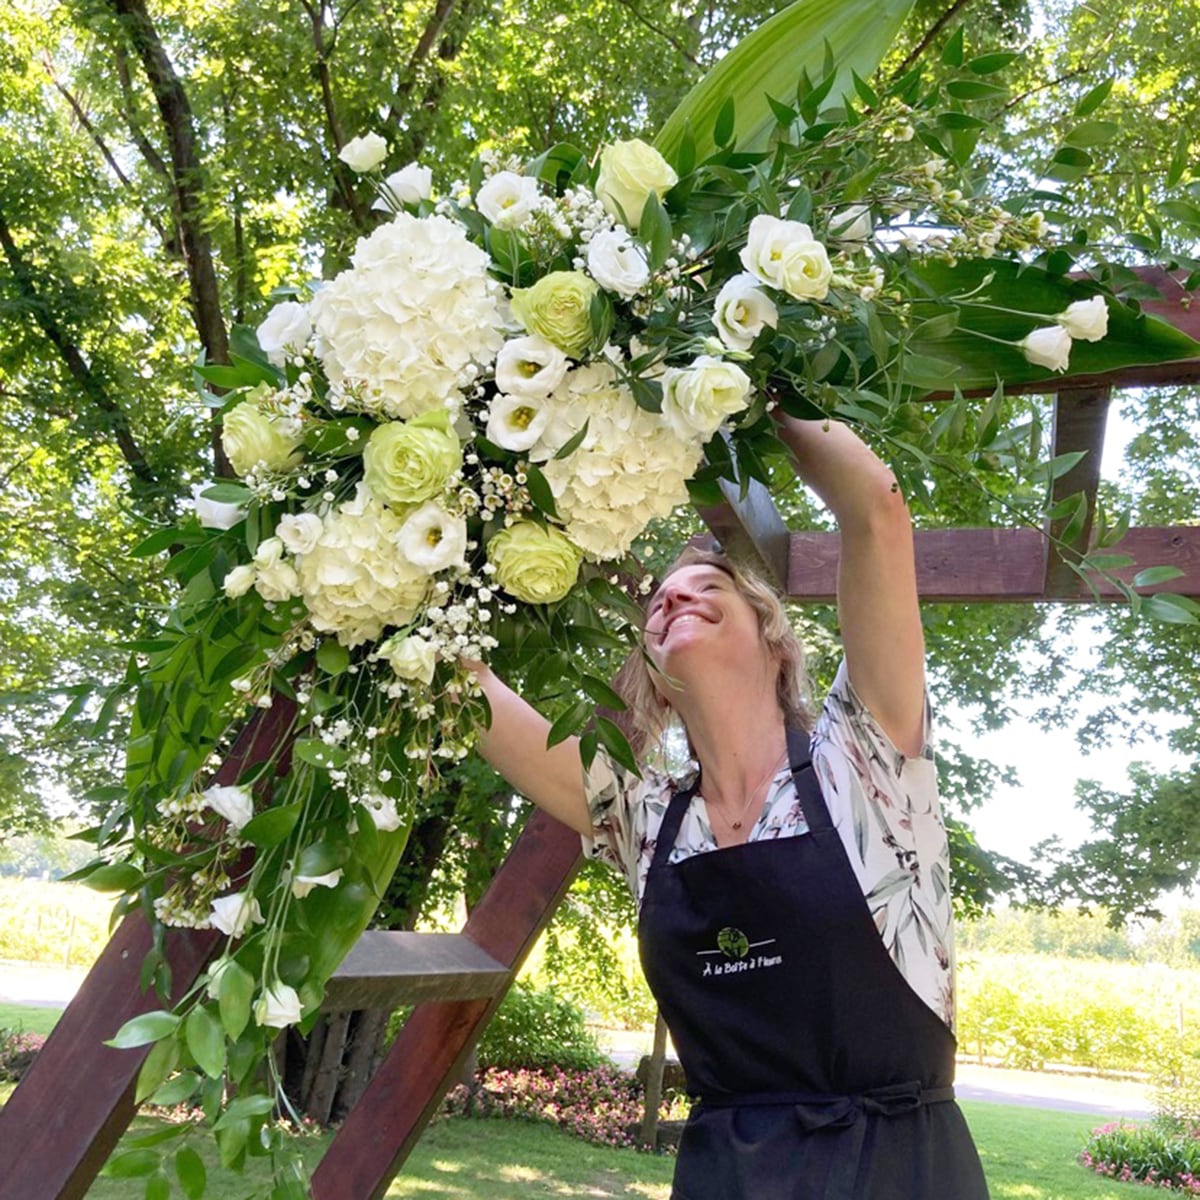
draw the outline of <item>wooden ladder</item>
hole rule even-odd
[[[332,1011],[417,1005],[362,1096],[336,1134],[313,1179],[314,1200],[372,1200],[382,1197],[418,1140],[570,884],[582,861],[578,834],[538,812],[528,822],[459,934],[367,931],[329,981],[324,1008]],[[135,1115],[135,1080],[149,1049],[117,1050],[103,1045],[129,1018],[161,1006],[159,998],[140,987],[141,964],[152,945],[151,925],[138,913],[122,922],[0,1114],[0,1200],[81,1200]],[[175,1004],[196,981],[224,942],[220,932],[171,930],[165,941]],[[264,760],[283,734],[285,715],[270,711],[246,728],[214,779],[232,784],[246,767]]]

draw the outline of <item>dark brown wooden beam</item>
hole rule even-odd
[[[782,520],[766,487],[756,480],[751,480],[746,496],[742,499],[738,484],[722,479],[720,485],[725,498],[725,504],[697,510],[728,555],[736,561],[746,563],[756,572],[782,589],[787,579],[789,531]]]
[[[1051,457],[1080,451],[1086,456],[1069,471],[1055,480],[1052,486],[1052,498],[1054,503],[1082,492],[1085,499],[1086,515],[1082,523],[1073,531],[1072,545],[1064,548],[1051,540],[1046,540],[1043,590],[1046,595],[1070,594],[1078,584],[1078,577],[1064,559],[1063,554],[1072,555],[1090,545],[1105,437],[1107,415],[1112,391],[1106,388],[1060,390],[1055,399]],[[1053,538],[1062,539],[1073,519],[1069,516],[1050,522],[1049,533]]]
[[[922,599],[933,602],[964,602],[1091,601],[1095,598],[1074,572],[1070,572],[1058,592],[1046,592],[1044,571],[1045,539],[1039,531],[1026,529],[951,529],[916,531],[915,540],[918,588]],[[1152,565],[1175,565],[1185,572],[1180,578],[1148,589],[1200,598],[1200,526],[1132,529],[1110,552],[1130,554],[1136,565],[1114,573],[1128,583],[1138,571]],[[820,532],[799,532],[791,534],[788,597],[796,601],[831,602],[836,596],[838,534]],[[1096,580],[1100,601],[1121,600],[1122,595],[1111,583]]]
[[[345,1120],[313,1177],[312,1200],[381,1200],[437,1108],[451,1081],[459,1074],[480,1034],[503,998],[503,990],[492,998],[420,1005],[409,1018],[363,1096]],[[514,974],[545,927],[582,862],[579,835],[541,812],[533,814],[466,924],[463,934]]]
[[[0,1200],[81,1200],[134,1116],[136,1079],[150,1047],[120,1051],[103,1046],[127,1020],[144,1012],[176,1004],[199,977],[224,940],[218,931],[169,930],[164,947],[172,979],[171,997],[164,999],[141,990],[139,978],[143,961],[153,945],[149,924],[139,911],[124,918],[0,1114],[0,1146],[21,1151],[0,1154]],[[213,781],[232,785],[245,768],[266,760],[276,751],[291,724],[292,707],[278,697],[274,708],[257,716],[243,731]]]
[[[422,933],[402,931],[364,931],[326,986],[322,1010],[334,1012],[384,1008],[393,1009],[407,1004],[489,998],[506,989],[512,973],[462,933]]]

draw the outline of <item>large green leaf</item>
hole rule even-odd
[[[1098,289],[1088,283],[1003,260],[961,260],[954,265],[935,261],[910,266],[909,275],[924,286],[931,303],[917,305],[915,316],[920,320],[951,310],[938,299],[957,297],[958,327],[944,336],[922,337],[919,331],[909,340],[910,351],[921,358],[920,373],[907,379],[917,392],[942,392],[957,386],[965,392],[991,388],[1000,380],[1010,386],[1045,380],[1052,385],[1064,377],[1027,361],[1016,343],[1034,329],[1054,324],[1054,317],[1074,301],[1094,295]],[[1091,375],[1133,366],[1200,358],[1200,342],[1161,320],[1120,302],[1109,302],[1108,335],[1098,342],[1074,341],[1066,377]]]
[[[830,99],[834,101],[852,86],[852,71],[865,78],[871,74],[892,44],[911,7],[911,0],[796,0],[733,47],[686,96],[663,125],[654,145],[669,160],[675,160],[689,124],[695,141],[697,159],[703,159],[716,149],[714,131],[721,108],[732,98],[734,109],[733,136],[739,149],[762,148],[777,122],[768,97],[791,104],[803,69],[815,83],[823,77],[827,45],[839,72]]]

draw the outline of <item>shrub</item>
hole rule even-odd
[[[473,1095],[462,1085],[446,1096],[445,1111],[455,1115],[477,1115],[526,1119],[550,1123],[588,1142],[599,1145],[633,1147],[643,1111],[642,1087],[633,1075],[610,1065],[583,1070],[489,1068],[481,1073],[479,1090]],[[664,1107],[662,1117],[670,1115]]]
[[[26,1033],[19,1030],[0,1028],[0,1082],[18,1082],[46,1040],[44,1035],[33,1033]]]
[[[597,1067],[605,1061],[593,1036],[586,1028],[584,1014],[578,1007],[549,988],[538,989],[519,981],[509,992],[478,1043],[478,1059],[480,1066],[506,1069],[559,1067],[566,1070],[585,1071]]]
[[[1156,1122],[1142,1125],[1118,1121],[1094,1129],[1079,1155],[1079,1161],[1093,1171],[1121,1182],[1135,1182],[1188,1196],[1200,1196],[1200,1136],[1171,1130]]]

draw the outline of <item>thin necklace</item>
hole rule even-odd
[[[767,786],[778,772],[786,756],[786,751],[772,765],[768,772],[750,792],[749,797],[738,817],[730,822],[722,809],[718,809],[719,813],[733,831],[738,831],[742,829],[744,820],[750,808],[758,797],[760,790]]]

